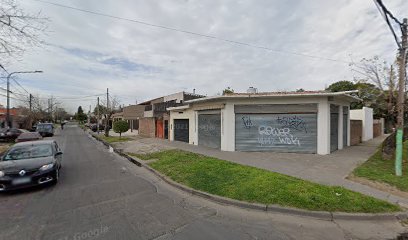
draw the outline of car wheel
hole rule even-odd
[[[59,180],[59,168],[56,168],[54,178],[53,184],[57,184]]]

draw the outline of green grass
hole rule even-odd
[[[386,160],[382,158],[380,149],[364,163],[358,167],[353,171],[353,175],[359,177],[365,178],[371,180],[385,183],[395,187],[401,191],[408,192],[408,164],[407,160],[408,154],[408,141],[405,141],[403,147],[403,176],[399,177],[395,175],[395,163],[394,159],[390,160]]]
[[[132,140],[131,138],[127,137],[121,137],[111,136],[107,137],[101,134],[102,135],[97,135],[97,137],[105,141],[106,142],[111,143],[120,142],[124,142]]]
[[[397,206],[368,196],[348,190],[342,187],[331,187],[318,184],[281,174],[217,159],[193,153],[177,150],[166,151],[145,155],[145,159],[150,159],[155,158],[160,160],[148,164],[153,168],[169,177],[173,180],[192,188],[213,194],[238,200],[256,203],[269,204],[278,204],[282,206],[294,207],[309,210],[376,213],[397,211],[402,210]]]

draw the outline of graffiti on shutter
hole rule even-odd
[[[218,114],[201,114],[201,112],[198,116],[198,145],[206,146],[208,147],[220,149],[221,147],[221,116],[218,110]]]
[[[299,114],[235,114],[235,146],[237,151],[261,151],[284,152],[316,153],[317,149],[317,114],[306,114],[303,113]]]

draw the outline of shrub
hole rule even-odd
[[[121,138],[121,133],[126,132],[129,130],[129,125],[127,121],[120,120],[113,123],[113,130],[115,133],[119,133]]]

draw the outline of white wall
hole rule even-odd
[[[185,99],[183,99],[184,97],[184,92],[179,92],[177,93],[176,93],[169,95],[163,97],[163,101],[165,102],[173,100],[176,100],[177,103],[181,103],[179,102]]]
[[[235,151],[235,119],[234,104],[230,103],[227,103],[224,108],[221,112],[221,150],[226,151]]]
[[[170,115],[169,136],[170,141],[174,141],[174,119],[189,119],[189,144],[193,144],[197,145],[198,141],[197,129],[196,127],[197,117],[195,111],[194,111],[190,109],[186,109],[188,110],[175,111],[171,111]]]
[[[361,120],[362,122],[362,141],[367,141],[371,139],[373,139],[373,108],[363,107],[362,109],[352,110],[350,110],[350,119],[353,120]]]

